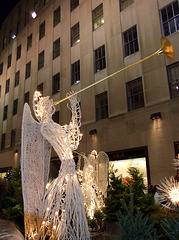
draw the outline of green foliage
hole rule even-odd
[[[134,210],[136,212],[140,210],[141,211],[145,214],[154,210],[154,199],[152,194],[145,194],[144,191],[146,188],[144,184],[143,176],[142,175],[137,168],[132,167],[128,169],[130,176],[130,177],[126,178],[124,183],[122,176],[118,177],[115,176],[115,172],[114,171],[110,172],[109,179],[110,177],[110,185],[107,192],[108,196],[105,200],[105,206],[103,210],[103,211],[106,216],[106,221],[110,221],[115,222],[117,221],[117,217],[116,214],[119,210],[123,211],[124,209],[123,205],[121,204],[121,200],[125,201],[128,206],[130,201],[132,197],[133,198]]]
[[[100,230],[101,232],[103,225],[104,215],[100,210],[96,210],[94,213],[94,219],[95,219]]]
[[[7,178],[8,184],[8,189],[7,194],[3,197],[2,202],[2,208],[0,214],[1,218],[14,222],[19,230],[22,232],[24,231],[24,224],[23,205],[22,192],[21,179],[21,175],[20,168],[17,168],[13,169],[11,178]]]
[[[119,230],[120,240],[142,240],[146,239],[151,240],[156,240],[157,238],[156,232],[154,228],[154,221],[151,225],[148,221],[148,219],[141,211],[137,211],[134,215],[133,213],[132,202],[130,202],[130,207],[129,209],[123,200],[121,203],[125,209],[127,213],[128,214],[125,214],[120,211],[117,214],[118,221],[117,224],[119,228]]]
[[[161,225],[164,230],[169,238],[172,240],[178,240],[179,238],[179,215],[175,215],[175,218],[163,219],[165,220],[163,220]]]

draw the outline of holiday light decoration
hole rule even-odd
[[[160,185],[157,188],[159,192],[160,193],[161,193],[159,200],[161,204],[163,207],[171,210],[175,210],[177,206],[178,208],[179,206],[179,182],[178,182],[172,177],[168,177],[170,178],[164,178],[160,181]]]
[[[87,215],[92,219],[94,218],[94,214],[95,210],[101,210],[102,207],[104,207],[104,196],[102,192],[99,188],[98,184],[95,178],[96,174],[95,168],[94,167],[97,162],[98,156],[96,151],[94,149],[88,157],[87,158],[84,154],[80,154],[81,156],[84,160],[84,167],[82,172],[82,170],[78,170],[77,172],[78,178],[82,188],[82,191],[84,199],[84,203]]]
[[[65,240],[69,239],[74,240],[80,240],[89,239],[89,232],[84,208],[82,191],[76,175],[75,164],[73,158],[72,150],[77,149],[82,136],[79,129],[81,125],[81,115],[80,106],[76,96],[72,96],[70,99],[70,108],[72,113],[72,117],[69,125],[60,126],[51,119],[55,111],[55,107],[52,100],[47,97],[42,97],[39,92],[35,92],[34,96],[33,105],[34,112],[38,122],[33,119],[27,102],[24,107],[22,133],[22,157],[21,161],[22,181],[24,205],[25,221],[25,234],[27,239],[51,239]],[[49,172],[49,163],[51,146],[53,146],[61,161],[61,166],[59,172],[58,177],[51,182],[47,184]]]

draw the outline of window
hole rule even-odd
[[[174,142],[175,154],[176,158],[179,158],[179,142]]]
[[[29,92],[26,92],[24,95],[24,103],[28,103],[29,105]]]
[[[39,91],[43,96],[43,83],[39,84],[37,87],[37,91]]]
[[[95,100],[96,114],[96,121],[106,118],[108,118],[108,105],[107,92],[104,92],[95,96]]]
[[[54,122],[59,123],[59,111],[57,111],[53,114],[52,118]]]
[[[71,46],[75,45],[76,43],[80,42],[79,29],[79,22],[71,28]]]
[[[39,10],[39,0],[34,0],[34,10],[37,14]]]
[[[127,97],[128,111],[129,111],[144,107],[144,99],[143,92],[142,79],[141,77],[139,78],[134,80],[127,83],[126,82]]]
[[[20,21],[17,22],[16,31],[16,36],[18,36],[18,33],[19,35],[21,28],[20,30],[21,25],[20,27]]]
[[[31,60],[30,62],[26,64],[26,68],[25,79],[29,78],[31,74]]]
[[[6,134],[4,134],[6,133],[2,134],[1,141],[1,149],[2,151],[5,147],[5,142]]]
[[[71,0],[71,10],[72,12],[74,8],[75,9],[79,4],[79,0]]]
[[[80,60],[78,60],[78,61],[72,64],[71,67],[71,83],[72,85],[76,83],[80,82]]]
[[[53,43],[53,59],[54,59],[60,55],[60,38],[59,38],[54,42]]]
[[[11,66],[12,55],[11,53],[8,57],[7,69],[8,68]]]
[[[95,62],[94,66],[95,64],[95,73],[105,68],[106,68],[105,52],[105,47],[104,45],[100,47],[94,51],[94,56],[95,54],[94,58]]]
[[[2,50],[5,49],[6,45],[6,35],[3,39]]]
[[[38,70],[39,70],[44,67],[44,51],[43,51],[39,54],[38,59]]]
[[[0,84],[0,98],[1,96],[1,90],[2,86]]]
[[[26,26],[29,21],[29,12],[27,10],[25,13],[25,19],[24,26]]]
[[[167,36],[173,33],[178,31],[179,29],[179,3],[178,1],[174,1],[174,2],[168,5],[160,11],[161,16],[162,28],[164,37],[165,36]]]
[[[15,75],[15,83],[14,87],[18,86],[19,85],[20,71],[20,70],[16,72]]]
[[[52,85],[52,95],[59,92],[60,90],[60,73],[58,73],[53,76]]]
[[[2,75],[3,71],[3,61],[0,65],[0,75]]]
[[[20,44],[17,48],[17,53],[16,60],[18,60],[21,56],[21,46]]]
[[[179,62],[176,63],[171,65],[167,67],[168,80],[169,84],[170,94],[171,98],[174,98],[179,97]]]
[[[54,12],[53,24],[54,28],[60,21],[61,16],[60,12],[61,10],[60,5]]]
[[[126,57],[138,51],[139,50],[138,43],[137,34],[137,30],[136,25],[134,26],[123,33],[123,37],[124,51],[124,56]]]
[[[120,10],[122,11],[123,10],[133,3],[134,3],[134,0],[120,0]]]
[[[41,25],[40,23],[39,30],[39,40],[43,38],[45,35],[45,20]]]
[[[97,29],[99,27],[103,24],[104,24],[103,9],[103,4],[100,4],[99,6],[95,8],[92,12],[93,26],[93,30]]]
[[[12,129],[14,130],[11,130],[11,147],[14,147],[15,143],[16,133],[16,129]]]
[[[18,99],[16,99],[15,101],[14,99],[13,108],[13,116],[17,114],[18,103]]]
[[[8,105],[4,106],[4,112],[3,117],[3,121],[7,119],[8,107]]]
[[[27,52],[32,46],[32,34],[30,34],[27,39]]]
[[[10,84],[10,79],[9,79],[5,81],[7,82],[6,83],[5,94],[9,92]]]

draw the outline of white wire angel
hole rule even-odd
[[[48,170],[45,171],[44,177],[39,176],[41,184],[41,191],[40,198],[38,198],[36,206],[37,211],[33,208],[29,215],[33,213],[43,218],[40,228],[37,227],[32,233],[39,237],[33,239],[44,239],[47,234],[49,239],[72,240],[84,240],[89,239],[89,232],[84,208],[82,192],[76,175],[75,164],[73,158],[72,150],[77,149],[80,140],[82,136],[79,129],[81,122],[81,113],[79,104],[75,95],[70,98],[72,117],[69,125],[61,126],[52,120],[52,116],[55,111],[55,108],[52,100],[49,100],[49,97],[42,97],[39,92],[35,92],[34,97],[34,111],[37,118],[40,123],[36,123],[31,116],[29,106],[26,104],[24,108],[24,114],[23,127],[29,128],[26,122],[28,114],[31,122],[30,127],[32,128],[33,124],[38,125],[38,130],[35,129],[39,134],[51,144],[61,160],[61,165],[58,177],[52,181],[46,192],[44,190],[47,180]],[[26,196],[26,190],[23,186],[23,195],[25,195],[24,202],[28,202],[24,204],[24,211],[27,211],[29,202]],[[25,178],[26,177],[24,169],[24,164],[22,163],[23,184],[27,185]],[[28,160],[23,157],[26,157],[23,151],[25,150],[28,144],[26,143],[22,148],[23,162]],[[25,137],[27,133],[27,128],[24,135],[23,133],[23,141],[26,141]],[[42,148],[37,150],[42,153],[45,148]],[[28,232],[33,230],[31,229],[26,224]],[[42,160],[47,162],[47,157]],[[34,181],[32,177],[30,181]]]

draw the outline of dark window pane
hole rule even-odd
[[[168,80],[169,84],[170,94],[171,98],[174,98],[179,97],[179,62],[176,63],[167,67]]]
[[[176,2],[174,2],[173,6],[174,10],[174,14],[175,16],[179,14],[179,4],[177,0]]]
[[[130,55],[138,51],[139,50],[138,45],[137,33],[137,29],[136,26],[134,26],[123,33],[123,39],[124,49],[124,53],[125,57]]]
[[[167,14],[166,9],[163,9],[161,12],[162,17],[162,21],[165,22],[167,21]]]
[[[173,17],[172,5],[169,5],[167,8],[168,19],[174,18]]]

